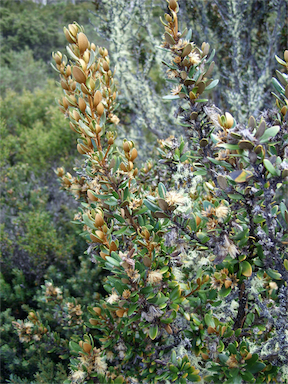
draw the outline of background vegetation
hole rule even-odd
[[[144,153],[152,154],[156,138],[165,138],[182,127],[175,127],[170,103],[164,104],[161,99],[166,87],[161,61],[166,56],[156,48],[162,40],[158,19],[166,5],[159,1],[132,1],[129,8],[121,8],[128,2],[99,0],[92,2],[71,2],[57,1],[44,6],[28,1],[15,1],[3,0],[0,9],[0,25],[1,33],[0,48],[1,172],[0,178],[1,200],[1,356],[2,366],[0,382],[13,383],[62,383],[68,375],[68,341],[73,335],[83,335],[85,315],[82,309],[96,299],[99,291],[97,277],[100,272],[91,261],[86,251],[86,242],[79,237],[80,229],[71,223],[77,211],[75,200],[59,190],[54,171],[59,166],[73,167],[79,156],[75,149],[75,136],[54,101],[62,95],[55,83],[57,76],[50,67],[51,53],[62,49],[66,44],[61,27],[75,20],[84,26],[89,39],[109,48],[112,62],[118,66],[118,79],[121,102],[119,138],[128,137],[136,141],[140,159]],[[250,114],[258,115],[263,106],[272,108],[270,76],[275,68],[274,54],[281,55],[287,44],[287,4],[283,1],[265,2],[247,1],[244,9],[239,1],[234,9],[230,2],[205,1],[201,3],[191,0],[182,3],[180,17],[184,25],[192,27],[196,42],[207,41],[217,52],[215,77],[221,78],[218,90],[212,96],[213,101],[224,110],[234,106],[235,117],[244,120]],[[27,313],[31,320],[36,316],[47,325],[53,336],[36,346],[32,343],[27,346],[21,343],[12,325],[13,321],[26,319]],[[234,77],[226,76],[233,69]],[[61,287],[61,293],[57,291],[52,287]],[[240,61],[247,54],[247,61]],[[235,28],[235,18],[239,28]]]

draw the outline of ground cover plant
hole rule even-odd
[[[288,51],[276,59],[282,69],[272,81],[275,87],[276,109],[262,113],[257,119],[251,116],[246,123],[240,123],[228,112],[223,112],[210,102],[207,95],[217,86],[218,80],[212,78],[215,51],[205,42],[198,46],[191,40],[191,30],[179,32],[178,1],[170,0],[162,22],[165,29],[160,49],[167,55],[163,63],[167,71],[167,77],[173,88],[164,99],[177,104],[175,123],[184,136],[176,135],[158,141],[158,159],[137,165],[138,150],[129,136],[120,142],[117,136],[119,122],[115,73],[110,61],[108,50],[89,42],[81,26],[74,22],[63,29],[69,43],[66,56],[58,51],[53,54],[55,68],[60,74],[60,83],[65,95],[59,99],[60,108],[68,120],[71,128],[78,136],[77,149],[84,159],[73,175],[59,167],[56,171],[63,188],[72,193],[80,203],[80,211],[73,221],[84,229],[81,235],[89,244],[86,265],[70,284],[70,292],[62,292],[61,277],[46,282],[37,298],[40,306],[53,313],[53,317],[41,317],[37,311],[30,311],[28,318],[13,323],[26,352],[40,345],[61,356],[64,361],[70,356],[70,373],[65,383],[184,383],[203,382],[246,383],[285,382],[288,378],[287,284],[288,280],[287,230],[288,218],[287,203],[288,149],[287,108],[288,88],[287,83]],[[86,294],[77,302],[73,300],[75,279],[80,278]],[[58,369],[56,381],[61,382],[65,376],[65,366]],[[55,333],[50,330],[54,320]]]

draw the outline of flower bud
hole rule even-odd
[[[87,67],[87,66],[86,62],[82,59],[79,60],[82,70],[83,68],[83,71],[86,71]]]
[[[69,31],[65,26],[64,29],[63,28],[65,36],[68,42],[72,44],[76,42],[75,41],[73,37]]]
[[[169,3],[169,8],[175,12],[177,8],[177,4],[176,0],[170,0]]]
[[[97,114],[101,117],[104,112],[104,105],[100,102],[97,106],[96,111],[97,109]]]
[[[129,142],[127,141],[126,140],[123,144],[123,149],[125,152],[129,152],[131,148]]]
[[[83,57],[83,61],[84,60],[86,64],[88,64],[90,59],[90,53],[87,49],[84,53]]]
[[[73,116],[74,120],[76,120],[78,122],[80,118],[80,115],[77,110],[73,110]]]
[[[83,350],[87,353],[89,353],[91,351],[92,347],[89,343],[85,342],[84,342],[82,346]]]
[[[86,109],[86,103],[84,99],[80,97],[78,100],[79,109],[80,109],[82,113],[84,113]]]
[[[133,162],[137,157],[138,156],[137,149],[134,147],[131,152],[130,160]]]
[[[109,68],[109,66],[107,62],[105,60],[103,63],[103,68],[105,72],[108,72]]]
[[[102,99],[102,93],[98,90],[97,90],[94,95],[94,105],[96,108],[101,101]]]
[[[78,35],[78,44],[80,52],[82,55],[85,52],[88,47],[89,43],[86,35],[82,32],[81,31]]]
[[[95,217],[95,225],[96,227],[100,227],[104,225],[104,221],[102,216],[98,213],[97,213]]]
[[[68,27],[70,34],[74,37],[76,37],[78,31],[78,27],[74,24],[69,24]]]
[[[65,74],[67,77],[71,76],[71,66],[69,65],[67,65],[66,69]]]

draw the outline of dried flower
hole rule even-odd
[[[105,300],[110,304],[112,304],[118,301],[119,301],[120,297],[119,296],[115,291],[116,290],[112,290],[112,294]]]
[[[150,284],[157,284],[161,282],[163,278],[163,277],[162,273],[158,270],[154,271],[152,271],[148,274],[147,283]]]
[[[237,365],[239,365],[235,355],[232,354],[232,356],[231,354],[226,362],[226,365],[230,368],[235,368],[239,366]]]
[[[215,210],[215,213],[218,219],[226,219],[224,218],[228,215],[229,209],[227,206],[220,204],[222,205],[218,206]]]
[[[179,85],[177,86],[171,90],[171,94],[173,95],[177,95],[181,92],[182,88],[182,85]]]
[[[78,371],[74,371],[72,375],[70,377],[71,381],[72,380],[71,384],[77,384],[82,383],[85,378],[87,374],[87,373],[81,370],[76,370]]]
[[[199,64],[201,60],[200,55],[196,52],[192,52],[188,55],[189,59],[189,62],[190,60],[191,64],[195,65]]]
[[[122,294],[123,299],[127,299],[126,300],[130,297],[131,293],[131,291],[127,289],[125,289]]]
[[[170,191],[166,193],[165,200],[168,204],[169,206],[173,206],[175,204],[179,205],[183,205],[185,202],[185,196],[184,196],[180,193],[176,191]]]

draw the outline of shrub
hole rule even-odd
[[[287,148],[288,135],[287,116],[287,74],[277,72],[278,80],[274,79],[277,109],[263,112],[258,122],[252,115],[246,124],[238,123],[229,112],[222,113],[206,96],[219,82],[212,78],[214,51],[209,56],[209,44],[203,43],[200,48],[191,40],[192,30],[179,32],[177,0],[170,0],[164,19],[165,31],[161,49],[171,56],[165,64],[173,90],[163,99],[178,100],[177,124],[184,129],[185,136],[159,140],[159,158],[157,162],[147,162],[142,168],[137,165],[137,149],[132,140],[117,141],[117,91],[107,49],[89,42],[81,27],[76,22],[63,29],[69,44],[67,51],[70,59],[58,52],[53,55],[64,93],[59,103],[63,112],[69,119],[71,129],[78,134],[77,150],[85,159],[73,177],[62,168],[56,169],[63,187],[81,200],[80,214],[73,220],[83,225],[83,236],[89,244],[87,252],[99,271],[102,287],[88,309],[83,332],[75,332],[70,340],[71,373],[65,383],[136,383],[140,382],[179,383],[203,382],[226,383],[247,383],[283,382],[287,381],[288,345],[287,312],[288,278],[287,235],[288,213],[285,197],[288,173]],[[49,329],[35,315],[29,314],[34,319],[38,332],[45,332],[45,338],[52,338]],[[61,301],[61,292],[48,282],[52,300]],[[288,49],[283,58],[275,57],[286,72],[288,67]],[[17,323],[16,330],[23,331],[25,323]]]

